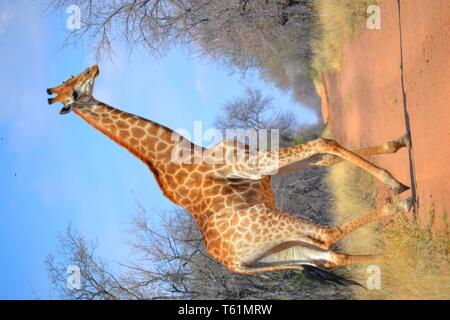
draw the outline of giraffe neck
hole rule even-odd
[[[171,153],[173,148],[182,137],[173,131],[166,127],[157,123],[112,107],[91,97],[86,101],[77,102],[73,111],[89,124],[107,136],[121,146],[125,148],[134,155],[147,164],[156,176],[155,168],[161,164],[170,161]]]

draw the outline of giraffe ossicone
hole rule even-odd
[[[55,98],[49,99],[49,103],[61,102],[67,112],[71,110],[89,124],[137,157],[150,169],[165,196],[192,214],[203,237],[207,251],[212,257],[232,271],[246,274],[308,267],[329,268],[358,263],[372,263],[380,257],[369,255],[349,255],[331,250],[337,241],[357,228],[390,214],[409,211],[412,203],[404,199],[394,206],[386,206],[339,226],[327,227],[289,214],[275,207],[274,196],[270,184],[271,177],[279,168],[281,173],[312,166],[330,166],[344,159],[361,168],[399,192],[408,189],[387,171],[367,161],[364,157],[395,152],[410,145],[408,137],[403,137],[377,146],[361,149],[354,152],[347,150],[334,141],[321,138],[301,145],[257,151],[251,155],[247,146],[224,141],[208,149],[195,145],[176,132],[160,124],[109,106],[93,97],[94,82],[99,73],[98,66],[92,66],[59,86],[46,90],[50,94],[57,94]],[[195,152],[188,152],[182,156],[185,161],[175,161],[173,154],[181,140],[189,150],[202,150],[202,156],[199,161]],[[221,156],[230,156],[234,161],[219,161]],[[244,151],[244,157],[234,157],[238,151]]]

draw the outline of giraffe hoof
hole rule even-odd
[[[394,188],[394,190],[396,194],[400,194],[410,189],[411,188],[407,186],[400,183],[399,184],[398,186]]]
[[[408,212],[410,211],[413,204],[413,200],[411,197],[404,200],[398,202],[396,206],[397,210],[401,212]]]
[[[47,94],[50,95],[52,94],[51,89],[47,88],[49,89],[46,89]]]
[[[411,149],[411,138],[409,133],[406,133],[406,134],[402,136],[399,140],[400,143],[409,150]]]

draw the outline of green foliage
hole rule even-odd
[[[293,141],[292,145],[300,145],[306,142],[305,141],[305,140],[302,134],[300,133],[298,133],[295,137]]]

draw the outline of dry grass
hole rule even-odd
[[[385,256],[384,262],[381,266],[381,289],[366,290],[361,288],[354,288],[353,296],[357,299],[450,299],[450,276],[449,259],[450,243],[448,234],[431,232],[431,227],[434,217],[434,211],[430,209],[430,222],[425,226],[421,226],[403,214],[398,214],[389,225],[382,227],[380,223],[376,223],[363,227],[344,238],[342,242],[342,249],[350,253],[378,253],[383,252]],[[334,207],[333,214],[336,223],[340,223],[354,217],[359,216],[375,208],[376,188],[371,176],[347,163],[341,163],[331,168],[327,177],[327,181],[334,198]],[[353,266],[348,268],[352,277],[364,284],[368,276],[367,266]]]
[[[343,53],[344,45],[352,41],[358,26],[364,22],[367,16],[366,10],[369,5],[378,3],[374,0],[316,0],[315,5],[316,13],[318,17],[317,26],[320,31],[320,36],[318,40],[313,41],[312,46],[314,56],[311,67],[312,79],[319,85],[321,81],[321,74],[324,72],[336,72],[340,70],[343,62]]]
[[[431,233],[431,223],[421,227],[417,222],[412,222],[404,216],[398,216],[394,223],[384,229],[385,242],[385,257],[382,269],[382,286],[380,290],[358,290],[356,293],[358,298],[377,299],[450,299],[450,279],[449,256],[450,243],[448,235],[441,233]],[[430,215],[430,223],[434,216]]]
[[[342,162],[333,166],[329,171],[326,178],[326,182],[329,187],[333,197],[333,209],[332,211],[334,223],[338,225],[360,216],[375,209],[376,188],[372,177],[362,170],[346,162]],[[356,254],[365,254],[379,252],[378,244],[381,239],[378,225],[375,223],[356,230],[344,238],[341,243],[346,252]]]

